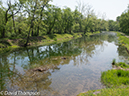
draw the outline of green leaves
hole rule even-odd
[[[85,32],[103,31],[107,31],[109,26],[108,21],[102,19],[98,19],[93,9],[92,10],[92,6],[83,4],[82,6],[80,4],[73,12],[70,8],[66,7],[63,9],[59,8],[58,6],[50,5],[49,2],[53,0],[15,0],[13,3],[11,0],[7,0],[10,1],[6,3],[7,7],[0,6],[0,27],[1,37],[9,37],[14,35],[19,36],[27,37],[27,34],[30,33],[30,35],[28,36],[40,36],[44,34],[48,34],[59,33],[59,34],[66,33],[78,32],[82,32],[87,33]],[[114,22],[109,25],[111,25],[111,29],[115,30],[119,27],[117,23],[117,22],[112,21]],[[80,7],[85,7],[81,9],[79,10]],[[1,2],[0,2],[1,4],[3,3]]]
[[[129,9],[126,13],[126,11],[123,13],[122,14],[120,18],[120,22],[118,23],[120,23],[120,27],[123,32],[128,33],[129,33],[129,26],[128,28],[129,24]]]

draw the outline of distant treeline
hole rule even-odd
[[[82,32],[85,34],[86,32],[103,31],[120,31],[120,29],[125,32],[129,31],[129,26],[126,30],[125,24],[129,24],[125,19],[126,16],[124,15],[128,15],[129,17],[129,11],[122,14],[121,19],[118,16],[117,21],[109,20],[99,19],[90,5],[85,5],[79,2],[77,6],[73,12],[70,8],[66,7],[63,9],[62,9],[57,6],[49,4],[52,1],[50,0],[13,0],[15,1],[10,0],[6,0],[3,2],[6,2],[6,7],[1,0],[0,3],[0,38],[15,38],[13,37],[22,38],[27,38],[26,40],[25,47],[29,41],[29,37],[32,36],[42,36],[47,34],[51,34],[55,33],[60,34],[68,33],[72,34],[74,32]],[[119,21],[120,23],[120,28],[119,25]]]

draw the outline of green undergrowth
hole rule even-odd
[[[39,41],[34,42],[32,42],[36,40],[32,39],[34,40],[29,42],[33,45],[32,46],[48,45],[50,45],[51,44],[64,42],[74,39],[81,37],[82,37],[82,33],[75,33],[71,34],[60,34],[46,35],[42,37],[45,38]]]
[[[117,32],[117,36],[119,37],[119,43],[123,46],[125,46],[129,51],[129,37],[127,36],[123,33]]]
[[[64,42],[74,39],[79,38],[83,36],[83,32],[77,32],[79,33],[74,33],[70,34],[66,33],[68,34],[54,34],[41,36],[35,37],[37,36],[30,37],[29,44],[28,42],[28,47],[32,47],[45,45],[49,45],[51,44]],[[0,39],[0,53],[3,53],[10,50],[17,48],[22,48],[26,42],[26,38],[22,38],[14,37],[12,38],[8,38]],[[87,33],[91,35],[98,33],[101,33],[99,32],[94,32],[92,33]]]

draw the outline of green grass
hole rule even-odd
[[[129,70],[115,69],[111,69],[113,70],[107,70],[109,71],[102,72],[101,78],[101,82],[107,87],[105,89],[95,90],[90,90],[84,93],[81,93],[77,96],[129,96]],[[114,65],[112,66],[120,67],[124,69],[125,69],[129,68],[129,65],[123,62],[116,63],[115,58],[112,63],[114,62]],[[98,92],[96,95],[95,92]]]
[[[129,68],[129,64],[123,63],[125,62],[120,62],[116,63],[116,59],[113,59],[112,64],[114,67],[118,67],[125,68],[123,69]]]
[[[65,42],[70,40],[74,38],[73,37],[77,38],[82,37],[81,33],[82,35],[81,31],[80,33],[66,34],[59,34],[47,35],[36,37],[30,37],[29,44],[30,46],[27,47],[31,47],[44,45],[48,45],[52,44],[57,43]],[[12,39],[8,38],[3,38],[5,39],[0,39],[0,53],[4,53],[16,48],[20,48],[21,47],[25,44],[26,40],[24,37],[24,39],[22,38],[10,38]]]
[[[126,68],[124,69],[129,68],[129,65],[123,62],[118,62],[120,63],[115,63],[116,68],[117,67],[120,66],[122,68]]]
[[[93,32],[88,32],[84,35],[89,36],[95,34],[100,33],[100,31],[96,31],[96,32],[91,33]]]
[[[29,44],[28,44],[29,46],[27,47],[31,47],[44,45],[48,45],[56,43],[66,42],[72,39],[74,39],[82,37],[83,32],[77,32],[79,33],[74,33],[70,34],[66,33],[67,34],[58,34],[46,35],[37,37],[33,36],[35,37],[30,37]],[[5,39],[0,39],[0,47],[1,45],[0,51],[3,52],[1,51],[5,52],[6,50],[10,50],[12,47],[12,49],[21,47],[25,44],[26,40],[25,38],[10,38],[12,39],[8,38],[3,38]],[[96,34],[97,33],[101,33],[99,32],[94,32],[92,33],[87,33],[90,35]],[[6,49],[5,50],[5,51],[2,50]]]
[[[129,85],[129,71],[125,70],[124,70],[125,69],[129,68],[129,65],[123,62],[116,63],[113,59],[113,63],[112,64],[117,68],[115,71],[114,69],[103,72],[102,71],[101,80],[106,86],[111,87],[117,87],[123,85]],[[123,69],[122,71],[122,69],[118,69],[118,68],[123,68]]]
[[[110,70],[107,71],[103,72],[102,71],[101,82],[106,86],[108,87],[103,89],[97,90],[90,90],[84,93],[81,93],[77,96],[129,96],[129,71],[119,70],[121,69],[117,70],[113,70],[114,69]],[[96,94],[94,93],[99,92]],[[121,64],[124,65],[124,63]]]
[[[115,70],[111,69],[113,70],[109,70],[102,73],[101,80],[103,83],[104,84],[109,87],[117,87],[123,85],[129,85],[129,71],[125,71],[120,69],[119,70]]]
[[[89,91],[85,93],[81,93],[77,96],[129,96],[129,87],[123,88],[125,87],[121,88],[109,88],[98,90]],[[94,92],[100,92],[98,94],[94,94]]]

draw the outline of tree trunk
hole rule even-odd
[[[37,34],[35,35],[39,36],[39,25],[37,28]]]
[[[13,25],[14,31],[16,34],[16,30],[14,17],[13,12],[12,13]]]
[[[27,38],[27,40],[24,46],[25,47],[26,47],[29,41],[29,37],[31,29],[30,27],[29,32]]]
[[[25,42],[24,47],[26,47],[29,41],[30,33],[32,29],[33,31],[33,25],[35,24],[33,24],[35,13],[37,9],[37,0],[36,0],[35,4],[36,3],[34,7],[33,19],[32,17],[30,28],[28,34],[26,44]]]
[[[39,36],[39,27],[40,29],[39,25],[40,25],[42,20],[44,7],[48,4],[49,0],[46,2],[47,3],[43,5],[42,8],[42,9],[40,13],[40,19],[37,21],[39,22],[37,32],[37,36]]]
[[[5,38],[5,29],[4,27],[2,34],[2,38]]]
[[[7,14],[10,8],[10,6],[6,12],[5,17],[5,21],[2,34],[2,38],[5,38],[5,29],[6,31],[5,27],[8,21],[8,19]]]
[[[31,36],[34,36],[34,33],[32,28],[32,31]]]
[[[21,29],[19,27],[18,31],[20,35],[21,33]]]

